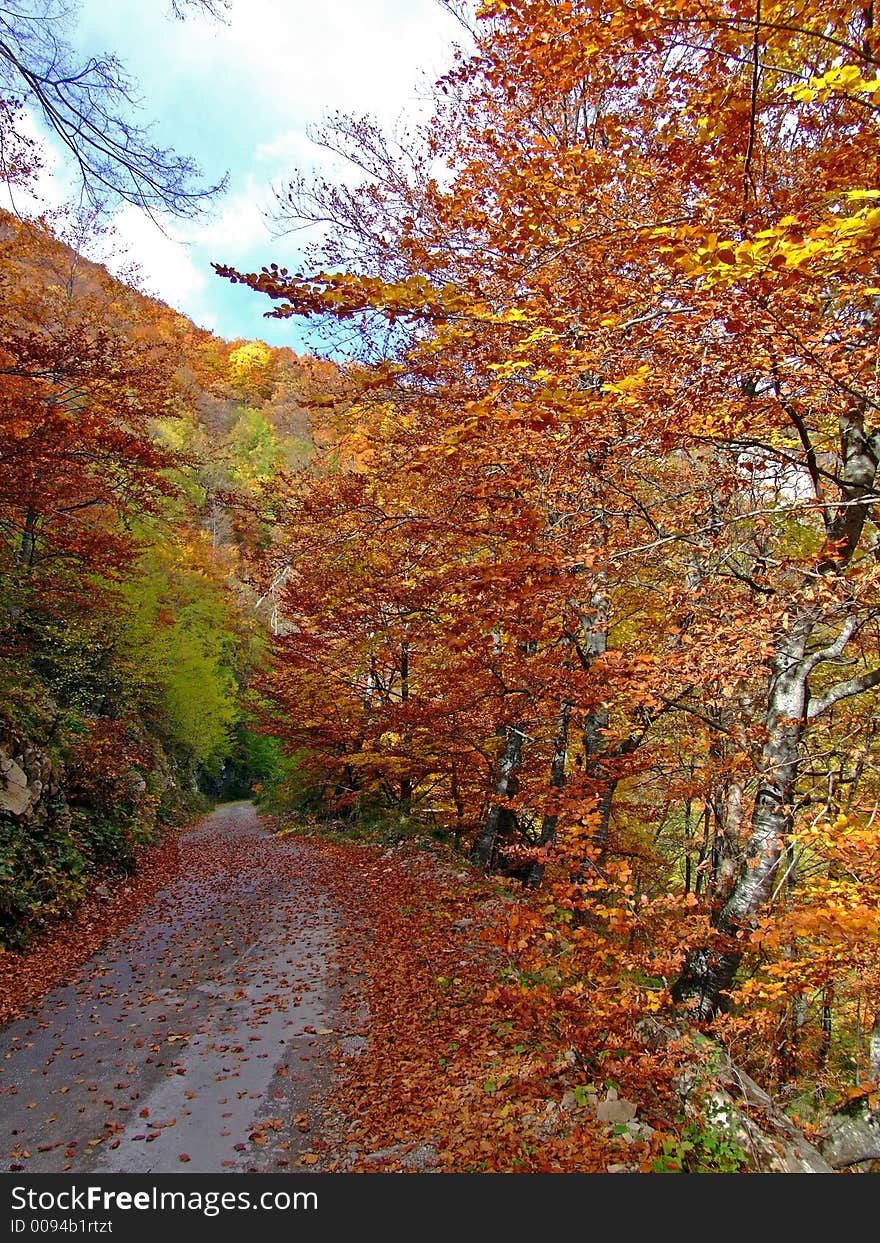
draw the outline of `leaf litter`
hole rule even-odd
[[[572,1088],[572,1067],[551,1023],[537,1030],[530,1015],[505,1014],[492,999],[505,961],[499,929],[522,898],[439,848],[381,847],[269,835],[246,803],[207,816],[159,859],[158,875],[135,891],[142,895],[136,921],[120,932],[110,921],[101,952],[90,957],[67,989],[39,992],[38,980],[57,981],[58,973],[26,972],[26,987],[5,993],[11,1014],[29,1002],[31,1009],[4,1030],[1,1077],[7,1169],[74,1170],[262,1170],[295,1167],[333,1171],[599,1171],[621,1157],[621,1143],[585,1109],[565,1114],[560,1105]],[[44,955],[76,934],[66,925],[43,938]],[[82,1074],[69,1069],[71,1057],[84,1060]],[[76,956],[60,954],[69,973]]]

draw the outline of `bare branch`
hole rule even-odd
[[[38,110],[46,127],[70,151],[85,197],[95,205],[108,198],[134,204],[150,214],[168,212],[181,217],[195,217],[205,210],[210,199],[225,187],[225,178],[216,185],[199,187],[200,171],[192,159],[153,144],[148,127],[133,120],[139,105],[123,66],[112,56],[91,57],[83,64],[76,64],[72,50],[60,37],[67,11],[53,0],[24,6],[24,12],[0,9],[0,86]],[[217,0],[181,0],[214,12]]]
[[[757,200],[757,189],[751,171],[757,125],[757,99],[760,76],[760,58],[761,0],[756,0],[755,25],[753,45],[752,68],[750,95],[750,116],[747,148],[744,163],[744,199],[748,198],[749,187],[753,196]]]
[[[859,676],[845,681],[830,688],[815,698],[810,700],[807,711],[807,720],[815,720],[836,703],[844,699],[853,697],[880,685],[880,667]]]
[[[187,19],[187,10],[198,9],[219,21],[226,21],[224,15],[230,8],[231,0],[171,0],[171,12],[176,19],[183,21]]]
[[[838,659],[842,656],[845,647],[856,631],[857,625],[857,618],[852,614],[846,620],[839,635],[832,644],[808,654],[803,661],[801,666],[805,673],[808,673],[820,663]]]

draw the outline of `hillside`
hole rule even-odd
[[[111,875],[132,869],[140,849],[156,840],[159,830],[221,794],[245,792],[266,773],[266,746],[248,730],[243,694],[259,660],[266,614],[243,572],[243,556],[264,537],[256,496],[265,477],[308,461],[312,448],[306,403],[332,368],[258,342],[223,342],[83,257],[42,224],[0,215],[0,470],[0,689],[0,944],[19,946],[45,925],[68,914]]]

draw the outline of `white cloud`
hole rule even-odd
[[[265,222],[263,200],[267,197],[265,188],[258,185],[251,173],[244,177],[244,188],[223,199],[219,214],[205,225],[188,225],[186,231],[187,237],[204,247],[210,247],[218,255],[225,254],[233,257],[268,241],[269,233]]]
[[[81,56],[111,51],[127,66],[145,102],[143,120],[157,120],[156,141],[195,157],[213,181],[228,167],[230,187],[208,220],[165,222],[165,234],[132,206],[120,209],[113,220],[126,259],[115,257],[108,247],[99,258],[118,273],[131,261],[140,267],[142,286],[170,305],[229,338],[252,333],[261,300],[217,281],[209,265],[215,260],[253,271],[270,258],[296,264],[297,235],[285,239],[281,256],[270,226],[275,194],[296,171],[342,181],[353,175],[344,161],[309,141],[307,131],[334,111],[373,115],[387,128],[425,114],[423,86],[450,67],[450,43],[465,34],[435,0],[336,0],[331,4],[302,0],[233,0],[227,26],[194,18],[183,23],[168,21],[163,3],[139,4],[136,23],[130,5],[114,0],[82,0],[74,28]],[[38,187],[52,205],[69,200],[74,182],[64,183],[64,162],[51,154]]]
[[[228,26],[218,28],[211,39],[200,42],[196,55],[209,72],[229,73],[233,80],[246,82],[249,107],[261,101],[267,116],[299,126],[335,110],[372,113],[387,123],[420,109],[423,82],[433,80],[449,67],[449,42],[464,32],[434,0],[359,0],[355,3],[300,4],[282,0],[234,0]]]
[[[270,139],[260,143],[253,151],[253,160],[255,165],[298,167],[315,163],[317,148],[302,129],[288,129],[276,132]]]
[[[172,222],[161,228],[143,212],[130,205],[124,206],[110,217],[96,220],[87,211],[78,224],[76,188],[58,151],[46,140],[33,116],[25,110],[16,123],[21,136],[34,143],[40,155],[40,168],[27,187],[13,189],[1,181],[0,186],[11,210],[22,216],[48,215],[54,227],[64,239],[123,279],[134,278],[140,288],[177,309],[184,310],[204,294],[209,281],[193,260],[190,246],[179,227]],[[223,216],[235,219],[236,204],[230,204]]]
[[[122,273],[132,262],[139,271],[141,285],[145,291],[159,298],[178,310],[184,310],[204,293],[208,284],[207,277],[194,263],[188,244],[171,230],[164,233],[150,218],[133,206],[125,206],[112,217],[113,234],[100,258],[114,273]]]

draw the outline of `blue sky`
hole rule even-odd
[[[70,40],[85,54],[111,52],[124,63],[144,102],[140,120],[153,120],[155,142],[194,157],[211,183],[228,171],[230,186],[209,219],[194,223],[164,222],[165,235],[132,207],[117,213],[113,223],[128,260],[138,264],[144,288],[224,338],[246,337],[303,350],[302,329],[293,321],[265,320],[268,300],[216,277],[209,266],[214,260],[252,271],[271,261],[296,269],[300,236],[273,237],[262,213],[273,204],[272,186],[282,186],[294,171],[331,170],[322,151],[308,140],[307,129],[334,111],[373,115],[389,128],[420,116],[430,84],[451,66],[452,44],[466,37],[461,25],[433,0],[233,0],[225,25],[196,15],[182,23],[169,18],[166,0],[81,0],[70,30]],[[42,186],[48,198],[58,198],[65,174],[60,156],[46,162],[55,175]]]

